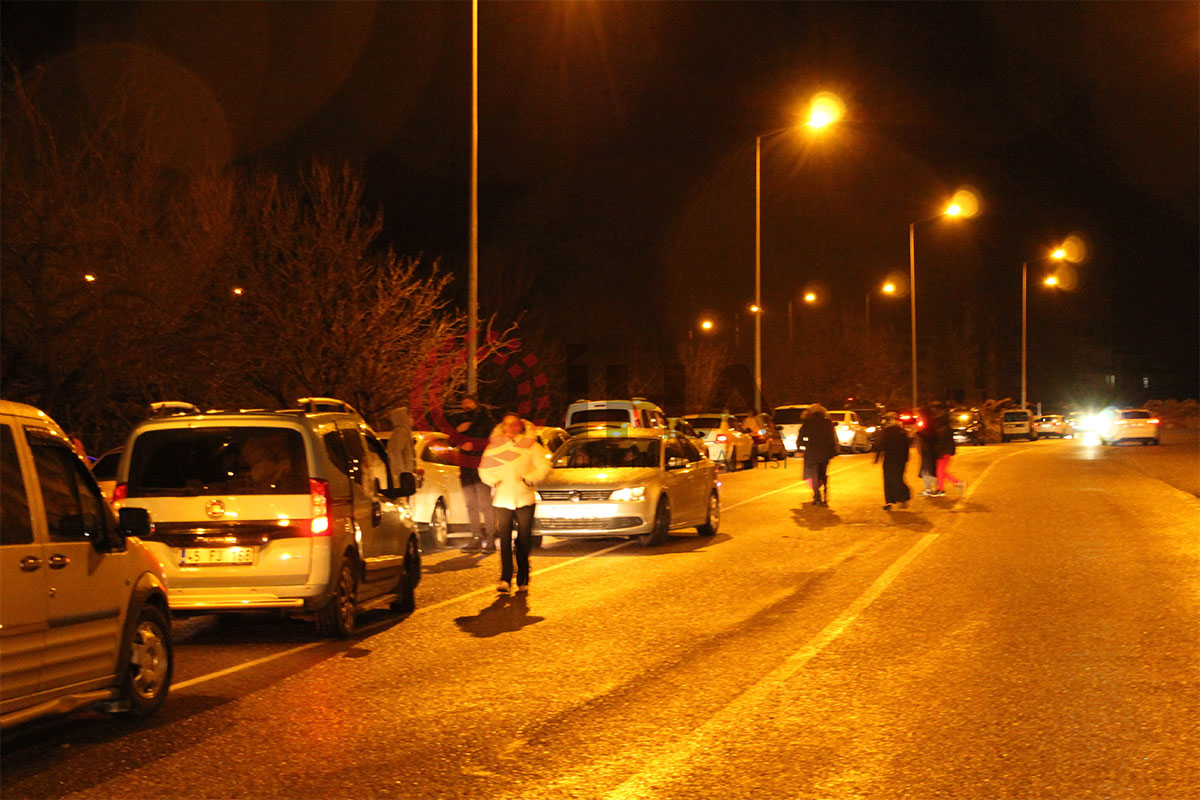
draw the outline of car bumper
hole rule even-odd
[[[592,537],[637,535],[650,532],[653,528],[654,514],[648,500],[622,502],[596,502],[558,503],[539,502],[535,508],[533,526],[535,533],[560,537]]]

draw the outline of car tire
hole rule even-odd
[[[719,496],[715,490],[710,494],[705,523],[696,527],[699,536],[704,537],[710,537],[715,535],[718,531],[720,520],[720,509]]]
[[[415,591],[421,576],[421,568],[420,551],[415,538],[410,536],[406,549],[404,560],[404,570],[395,591],[396,599],[389,605],[392,611],[400,613],[411,613],[415,608]]]
[[[443,499],[439,498],[436,503],[431,514],[429,525],[425,530],[423,536],[425,545],[430,548],[445,548],[448,543],[448,522],[446,508]]]
[[[155,606],[147,605],[141,608],[136,622],[125,645],[127,658],[127,664],[121,687],[122,698],[128,701],[128,713],[134,716],[143,717],[154,713],[164,702],[168,693],[173,673],[173,648],[169,622],[165,613]]]
[[[342,561],[332,595],[327,602],[316,611],[314,618],[318,632],[323,638],[346,638],[354,631],[356,619],[356,601],[357,579],[352,558],[348,554]]]
[[[666,542],[670,527],[670,506],[667,497],[661,497],[657,506],[653,528],[651,532],[639,535],[639,542],[644,546],[659,546]]]

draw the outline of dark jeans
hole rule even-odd
[[[514,510],[495,506],[496,531],[500,539],[500,547],[502,570],[501,581],[512,583],[513,574],[513,550],[511,533],[515,517],[517,529],[516,552],[517,574],[516,585],[525,585],[529,583],[530,574],[529,559],[532,543],[532,526],[535,506],[531,504]]]

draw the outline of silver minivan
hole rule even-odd
[[[155,530],[145,543],[166,566],[171,610],[177,614],[237,612],[272,609],[314,620],[321,635],[343,637],[354,631],[357,612],[385,604],[400,611],[412,610],[422,567],[417,529],[404,496],[412,495],[413,486],[394,487],[385,447],[351,406],[329,398],[303,398],[296,409],[196,413],[184,410],[144,421],[133,431],[123,451],[113,502],[120,507],[144,507],[155,520]]]
[[[158,709],[167,698],[173,670],[173,654],[165,575],[157,559],[136,537],[147,537],[151,526],[145,510],[128,508],[116,516],[62,429],[41,410],[22,404],[0,400],[0,722],[4,727],[98,703],[107,710],[146,715]]]
[[[1006,442],[1016,438],[1025,438],[1031,441],[1037,440],[1038,436],[1033,426],[1035,417],[1032,411],[1025,409],[1008,409],[1003,412],[1001,438],[1002,442]]]

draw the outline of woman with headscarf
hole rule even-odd
[[[389,465],[394,477],[396,487],[401,485],[400,476],[405,473],[415,473],[416,467],[416,461],[411,418],[407,407],[397,407],[388,412],[389,419],[392,425],[392,430],[388,438],[387,451]]]
[[[826,416],[826,409],[818,404],[813,404],[809,409],[799,430],[797,441],[804,446],[804,478],[808,481],[813,492],[813,506],[828,507],[828,463],[837,454],[838,446],[834,425]]]
[[[906,508],[911,492],[904,479],[904,473],[909,457],[910,442],[907,434],[899,424],[897,414],[889,412],[883,416],[884,429],[875,443],[875,463],[879,462],[882,456],[885,502],[883,509],[890,512],[893,504],[899,504],[900,508]]]

